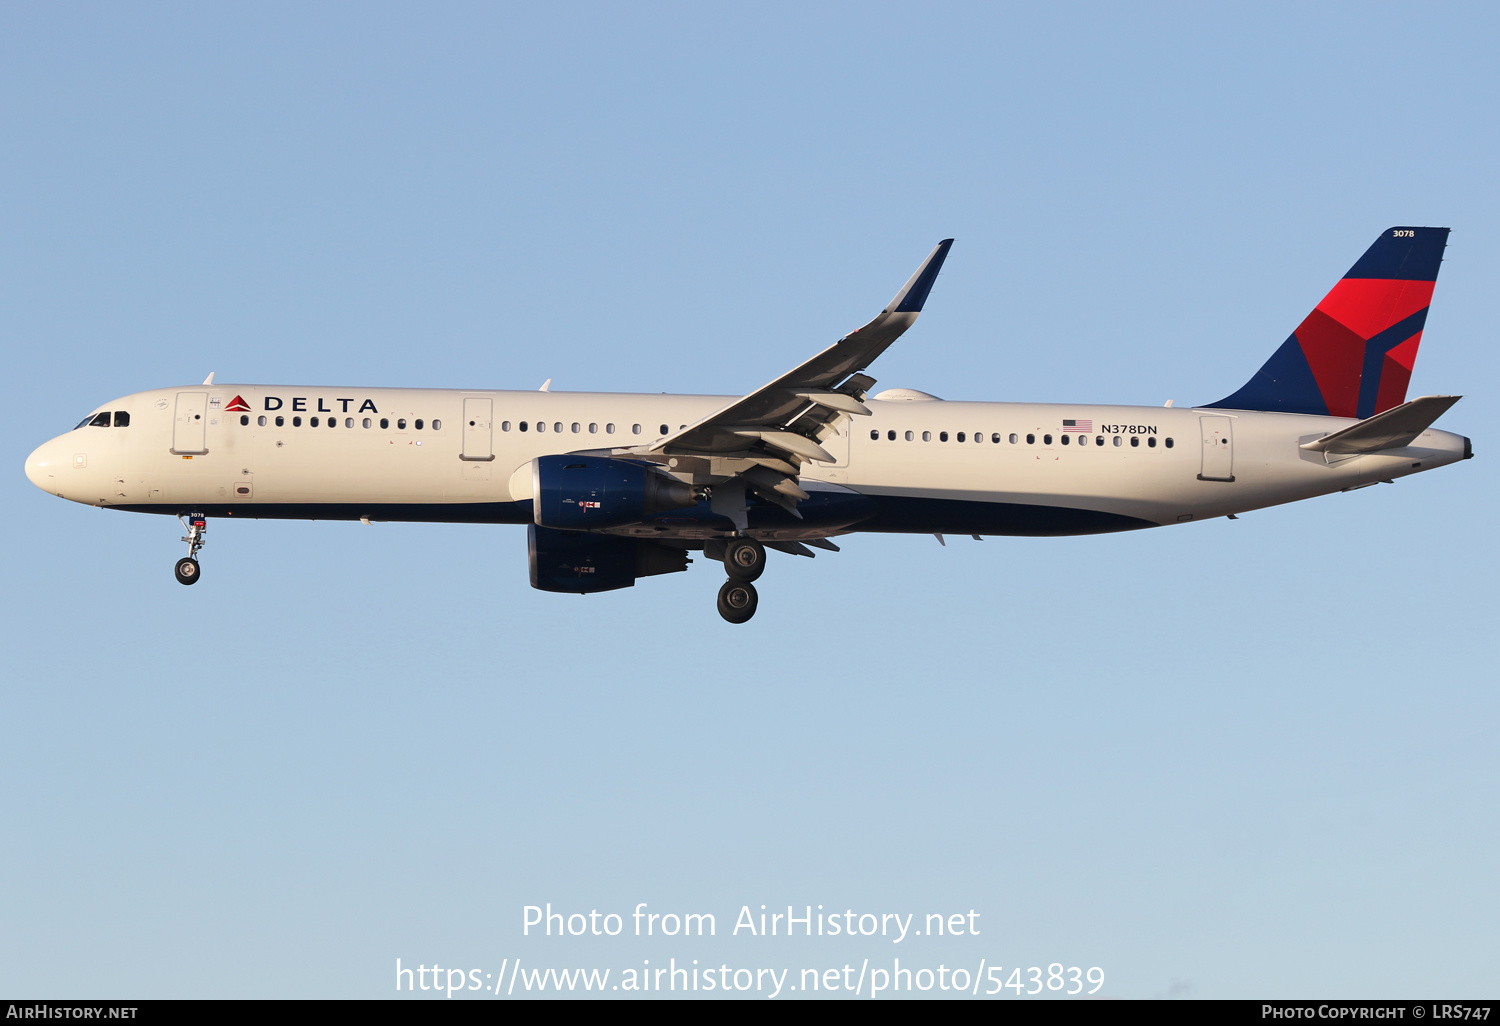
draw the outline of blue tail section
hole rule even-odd
[[[1233,394],[1207,407],[1361,418],[1367,418],[1403,403],[1449,231],[1445,228],[1397,227],[1387,229],[1313,310],[1251,380]]]

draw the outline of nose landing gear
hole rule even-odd
[[[179,584],[190,585],[196,583],[200,575],[200,566],[196,556],[205,543],[206,517],[200,513],[179,514],[178,518],[188,532],[181,540],[189,544],[189,555],[177,561],[173,571]]]

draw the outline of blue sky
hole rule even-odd
[[[0,11],[0,417],[12,472],[1,480],[4,674],[0,690],[0,992],[44,996],[385,996],[402,964],[632,967],[672,959],[794,969],[911,958],[910,965],[1101,966],[1110,997],[1474,996],[1497,987],[1495,600],[1494,281],[1500,265],[1493,9],[1480,5],[813,5],[276,5],[11,5]],[[1075,540],[860,537],[815,560],[773,559],[753,623],[734,629],[714,615],[712,566],[581,599],[531,591],[520,528],[265,522],[214,526],[196,588],[175,585],[176,522],[64,504],[25,481],[24,455],[112,396],[201,380],[382,385],[744,393],[873,316],[939,238],[958,238],[920,323],[872,368],[882,387],[917,387],[948,398],[1194,404],[1238,388],[1382,229],[1396,223],[1454,228],[1410,392],[1466,395],[1440,425],[1473,436],[1479,459],[1398,483],[1179,529]],[[906,942],[726,936],[742,904],[919,914],[979,910],[982,935]],[[561,909],[713,911],[721,935],[704,941],[522,937],[522,906],[549,902]]]

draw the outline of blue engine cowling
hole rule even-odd
[[[685,549],[670,547],[654,541],[552,529],[528,525],[530,584],[542,591],[583,594],[631,587],[641,577],[686,570],[689,560]]]
[[[692,487],[659,473],[644,464],[618,459],[572,455],[549,455],[536,458],[532,463],[534,523],[540,526],[564,530],[586,530],[630,524],[658,512],[691,506],[695,502]]]

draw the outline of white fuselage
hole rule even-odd
[[[733,396],[204,385],[140,392],[103,405],[95,412],[126,413],[129,426],[81,426],[40,446],[26,462],[29,479],[52,494],[90,505],[172,514],[198,510],[218,516],[529,522],[528,495],[516,495],[512,478],[536,456],[648,445],[723,408]],[[1459,461],[1468,454],[1467,438],[1430,428],[1408,446],[1349,458],[1298,449],[1299,445],[1353,424],[1347,419],[1211,409],[871,399],[869,417],[843,417],[837,435],[821,442],[837,461],[804,466],[803,487],[848,490],[876,500],[877,512],[855,524],[807,525],[806,536],[856,530],[1014,534],[1089,533],[1200,520],[1389,480]]]

